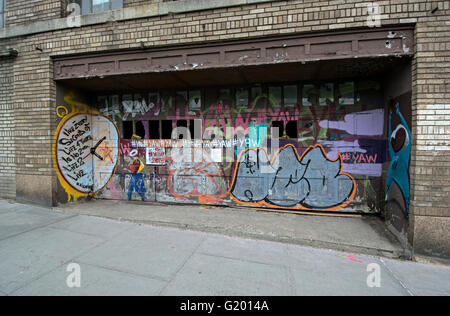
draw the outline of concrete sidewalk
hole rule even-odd
[[[284,295],[450,295],[450,267],[401,261],[366,255],[353,255],[332,250],[324,250],[283,243],[246,239],[201,232],[123,222],[90,216],[79,215],[31,206],[0,201],[0,295],[183,295],[192,296],[227,295],[271,296]],[[81,288],[68,288],[66,281],[70,274],[66,269],[70,263],[77,263],[81,269]],[[366,281],[369,274],[367,268],[373,262],[380,267],[380,287],[368,287]]]
[[[321,248],[383,256],[391,258],[410,258],[409,253],[402,248],[395,238],[385,227],[384,223],[377,217],[373,216],[339,217],[304,215],[264,211],[247,208],[243,209],[220,207],[212,207],[189,205],[173,205],[104,200],[96,200],[83,203],[73,203],[59,206],[57,209],[70,213],[97,216],[106,218],[167,227],[171,227],[222,234],[232,236],[288,243]]]

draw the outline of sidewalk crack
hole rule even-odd
[[[380,257],[379,259],[383,264],[384,267],[388,270],[391,275],[400,285],[408,294],[410,296],[416,296],[413,292],[413,291],[408,288],[399,277],[397,277],[395,273],[389,268],[383,259],[383,258]]]

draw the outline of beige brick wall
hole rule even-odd
[[[123,5],[125,8],[128,7],[135,7],[137,6],[151,4],[165,2],[174,1],[172,0],[123,0]]]
[[[367,1],[355,0],[291,0],[185,13],[91,26],[36,35],[20,39],[17,46],[21,54],[14,63],[14,74],[15,88],[14,105],[16,120],[17,173],[25,175],[52,175],[51,158],[51,127],[55,106],[55,88],[52,79],[52,56],[98,52],[120,49],[140,48],[142,43],[149,47],[249,38],[282,34],[337,30],[366,27],[368,15]],[[413,119],[412,126],[413,140],[411,168],[411,212],[413,216],[449,216],[450,190],[449,172],[450,168],[450,8],[450,1],[402,0],[375,1],[380,5],[383,26],[409,24],[416,24],[416,56],[413,62]],[[23,14],[17,14],[21,9],[30,20],[55,16],[60,8],[52,1],[29,1],[12,1],[8,9],[9,26],[26,20]],[[131,6],[152,1],[125,0],[125,6]],[[43,49],[42,53],[35,49],[36,45]],[[41,4],[38,10],[34,6],[37,2]],[[438,11],[430,12],[437,7]]]
[[[6,26],[13,26],[20,25],[32,22],[48,20],[58,18],[60,18],[62,14],[62,8],[61,4],[67,0],[6,0]]]
[[[15,127],[14,106],[13,100],[14,90],[13,62],[9,59],[0,59],[0,143],[0,197],[14,199],[16,194],[15,175],[15,154],[14,131]]]

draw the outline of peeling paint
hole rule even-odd
[[[410,52],[410,48],[407,47],[406,44],[403,44],[403,49],[404,53],[409,53]]]

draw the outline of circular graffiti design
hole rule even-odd
[[[56,110],[56,113],[58,117],[63,118],[69,113],[68,109],[64,106],[58,106]]]
[[[119,132],[114,122],[104,115],[85,112],[78,112],[66,116],[59,125],[55,134],[54,145],[54,154],[55,166],[60,182],[70,196],[78,197],[96,193],[105,187],[113,175],[118,162],[119,154]]]

